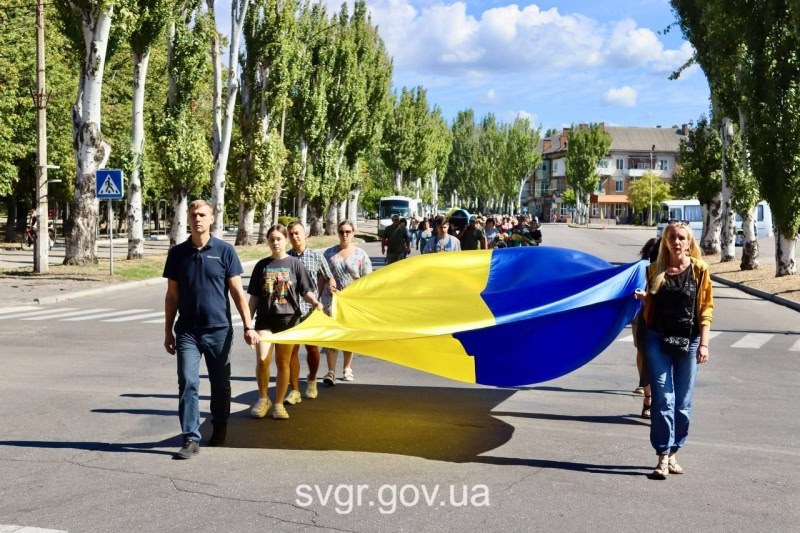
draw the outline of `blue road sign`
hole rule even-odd
[[[121,199],[124,195],[123,171],[119,169],[99,169],[96,173],[96,197],[99,199]]]

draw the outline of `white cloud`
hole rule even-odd
[[[602,99],[604,104],[613,107],[633,107],[636,105],[637,95],[637,91],[629,86],[624,86],[619,88],[612,88],[604,93]]]
[[[442,75],[461,75],[469,72],[472,77],[491,72],[529,72],[533,69],[553,68],[557,69],[603,67],[618,69],[647,67],[662,72],[681,64],[693,51],[687,42],[679,50],[667,50],[652,30],[640,27],[631,19],[605,24],[579,14],[562,14],[555,8],[543,10],[533,3],[522,8],[515,4],[489,9],[476,16],[468,14],[466,2],[436,3],[417,9],[407,0],[375,0],[368,3],[370,10],[397,68]]]
[[[497,97],[496,92],[493,88],[492,88],[487,91],[486,98],[488,102],[495,102]]]
[[[534,125],[537,118],[537,116],[536,115],[531,113],[524,110],[520,110],[515,114],[515,118],[526,119],[530,122],[531,125]]]

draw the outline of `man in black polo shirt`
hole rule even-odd
[[[231,402],[230,369],[230,351],[233,333],[228,295],[230,291],[243,322],[245,341],[251,346],[259,342],[259,337],[253,326],[241,280],[242,267],[234,248],[229,244],[210,235],[210,227],[213,217],[212,209],[208,202],[198,200],[191,203],[188,210],[192,237],[174,247],[169,252],[163,274],[168,280],[168,288],[165,300],[165,348],[169,354],[177,354],[179,393],[179,414],[184,444],[175,459],[189,459],[199,452],[200,424],[198,395],[200,358],[205,357],[211,388],[211,411],[214,430],[210,442],[212,446],[224,445]],[[173,335],[173,326],[178,310],[179,316]]]

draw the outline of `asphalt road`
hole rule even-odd
[[[646,477],[657,461],[648,439],[649,423],[639,417],[642,398],[631,393],[637,380],[629,329],[591,364],[557,380],[527,387],[501,389],[461,384],[367,357],[355,356],[355,382],[320,388],[320,398],[289,407],[289,421],[253,420],[247,414],[255,398],[254,357],[237,332],[233,353],[233,413],[226,448],[205,448],[191,461],[173,461],[170,456],[179,447],[175,361],[162,348],[163,287],[157,286],[28,310],[0,310],[0,524],[77,531],[409,531],[639,531],[661,527],[679,531],[798,531],[800,487],[796,474],[800,463],[800,421],[795,411],[800,399],[800,327],[793,311],[725,287],[715,286],[716,308],[710,362],[700,370],[689,442],[680,457],[687,474],[656,482]],[[613,261],[632,261],[651,231],[583,230],[546,226],[545,243],[585,250]],[[558,356],[559,340],[542,332],[539,340]],[[201,387],[201,411],[208,415],[208,380]],[[378,263],[380,253],[376,244],[366,246]],[[532,274],[547,265],[531,265]]]

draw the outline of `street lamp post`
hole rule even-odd
[[[650,153],[651,172],[651,176],[649,180],[650,182],[650,203],[649,218],[649,222],[652,227],[653,223],[653,217],[652,213],[653,207],[653,182],[652,177],[653,177],[652,173],[653,169],[653,153],[655,149],[655,145],[652,145]]]

